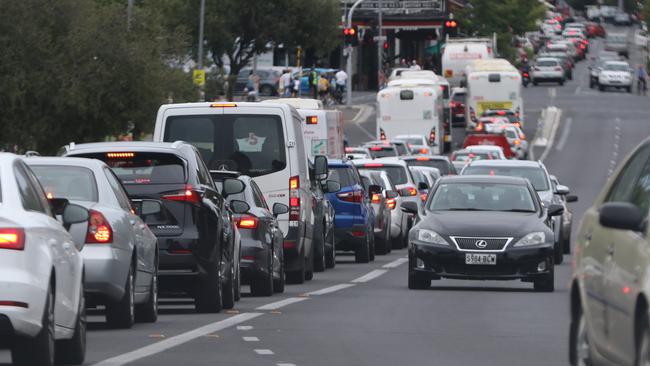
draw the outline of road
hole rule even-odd
[[[532,366],[567,365],[568,315],[568,288],[571,271],[570,256],[556,270],[556,291],[552,293],[534,293],[530,283],[435,280],[430,289],[423,291],[407,290],[406,283],[405,251],[401,249],[368,264],[353,264],[352,256],[339,256],[337,267],[325,273],[316,274],[314,280],[299,286],[288,286],[285,294],[268,298],[244,297],[233,311],[225,311],[220,314],[195,314],[191,302],[185,299],[163,299],[160,318],[156,324],[138,324],[129,331],[106,329],[101,314],[91,313],[89,320],[87,364],[107,366],[129,363],[133,365],[311,365],[427,365],[446,366],[479,364],[485,366],[523,365]],[[588,89],[587,62],[581,62],[575,71],[575,78],[563,87],[549,86],[530,87],[525,90],[527,116],[526,135],[533,137],[540,110],[551,103],[548,90],[555,87],[557,96],[554,103],[564,111],[555,141],[545,161],[548,169],[579,196],[580,201],[574,204],[574,236],[580,218],[602,187],[611,171],[634,146],[650,134],[650,125],[647,118],[650,108],[647,98],[615,91],[603,93]],[[359,125],[348,124],[347,131],[351,144],[369,139],[362,129],[374,132],[374,116],[371,112]],[[0,354],[0,364],[9,364],[9,354],[4,352]],[[593,43],[592,56],[602,47],[600,40]],[[369,103],[374,99],[369,93],[357,100]],[[454,137],[458,140],[463,132],[456,129]]]

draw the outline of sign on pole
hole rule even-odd
[[[206,78],[206,74],[204,69],[194,69],[193,72],[193,81],[195,85],[200,86],[204,86],[205,84]]]

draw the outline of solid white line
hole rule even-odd
[[[296,366],[295,364],[289,363],[284,363],[280,362],[282,363],[276,363],[276,366]]]
[[[570,117],[565,120],[565,126],[563,130],[555,150],[562,151],[567,141],[569,136],[572,123],[572,118]]]
[[[337,285],[331,286],[329,287],[314,291],[306,293],[305,295],[311,296],[315,296],[327,294],[331,293],[351,287],[356,286],[353,284],[339,284]]]
[[[264,311],[265,310],[276,310],[288,305],[306,300],[309,298],[307,297],[291,297],[293,298],[288,298],[283,300],[267,304],[256,308],[256,310]]]
[[[365,283],[370,281],[388,272],[387,270],[382,269],[378,269],[370,272],[365,275],[351,281],[351,282],[356,283]]]
[[[219,331],[243,322],[253,319],[262,315],[261,313],[244,313],[216,322],[206,325],[184,333],[135,350],[124,354],[95,363],[94,366],[114,366],[121,365],[135,361],[167,350],[214,332]]]
[[[409,261],[408,260],[407,258],[399,258],[382,266],[382,268],[385,268],[390,269],[395,268]]]
[[[249,342],[258,342],[259,340],[259,338],[257,337],[242,337],[244,341]]]
[[[272,350],[268,349],[255,349],[254,352],[260,355],[274,355],[274,352]]]

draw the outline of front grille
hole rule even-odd
[[[496,238],[474,237],[452,237],[457,246],[459,250],[466,251],[503,251],[508,243],[513,238]]]

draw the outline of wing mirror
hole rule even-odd
[[[368,192],[371,197],[376,194],[381,194],[381,193],[383,189],[381,186],[377,185],[369,185]]]
[[[245,190],[245,184],[238,179],[232,178],[228,178],[223,181],[222,197],[226,198],[231,195],[240,193]]]
[[[289,208],[287,205],[280,203],[275,203],[273,206],[272,211],[273,215],[277,218],[280,215],[285,214],[289,212]]]
[[[386,198],[390,198],[389,199],[393,198],[397,198],[399,196],[398,192],[397,192],[393,190],[387,190],[385,193]]]
[[[232,200],[229,205],[229,206],[233,213],[238,214],[243,214],[247,213],[250,209],[250,205],[247,202],[239,200]]]
[[[50,198],[52,199],[48,199],[52,212],[57,216],[62,216],[66,207],[69,203],[69,200],[64,198]]]
[[[341,190],[341,186],[340,183],[333,180],[327,180],[323,186],[323,191],[326,193],[333,193],[337,192]]]
[[[564,208],[562,205],[552,204],[547,207],[547,212],[548,216],[559,216],[563,214],[564,212]]]
[[[314,159],[314,177],[319,181],[326,180],[329,174],[328,161],[327,157],[323,155],[317,155]]]
[[[408,202],[402,202],[400,207],[403,212],[416,215],[418,214],[418,207],[417,203],[410,201],[406,201]]]
[[[68,229],[73,224],[82,223],[88,221],[90,217],[89,211],[85,207],[75,204],[68,203],[65,207],[62,213],[62,219],[64,226]]]
[[[601,225],[608,228],[624,230],[639,231],[644,231],[643,225],[644,219],[642,214],[638,207],[630,203],[624,202],[610,202],[602,205],[600,209],[599,221]]]
[[[556,188],[555,193],[559,195],[567,195],[570,193],[570,189],[566,186],[562,185],[557,185]]]
[[[574,195],[567,195],[565,198],[566,202],[570,203],[579,201],[578,200],[578,196]]]

